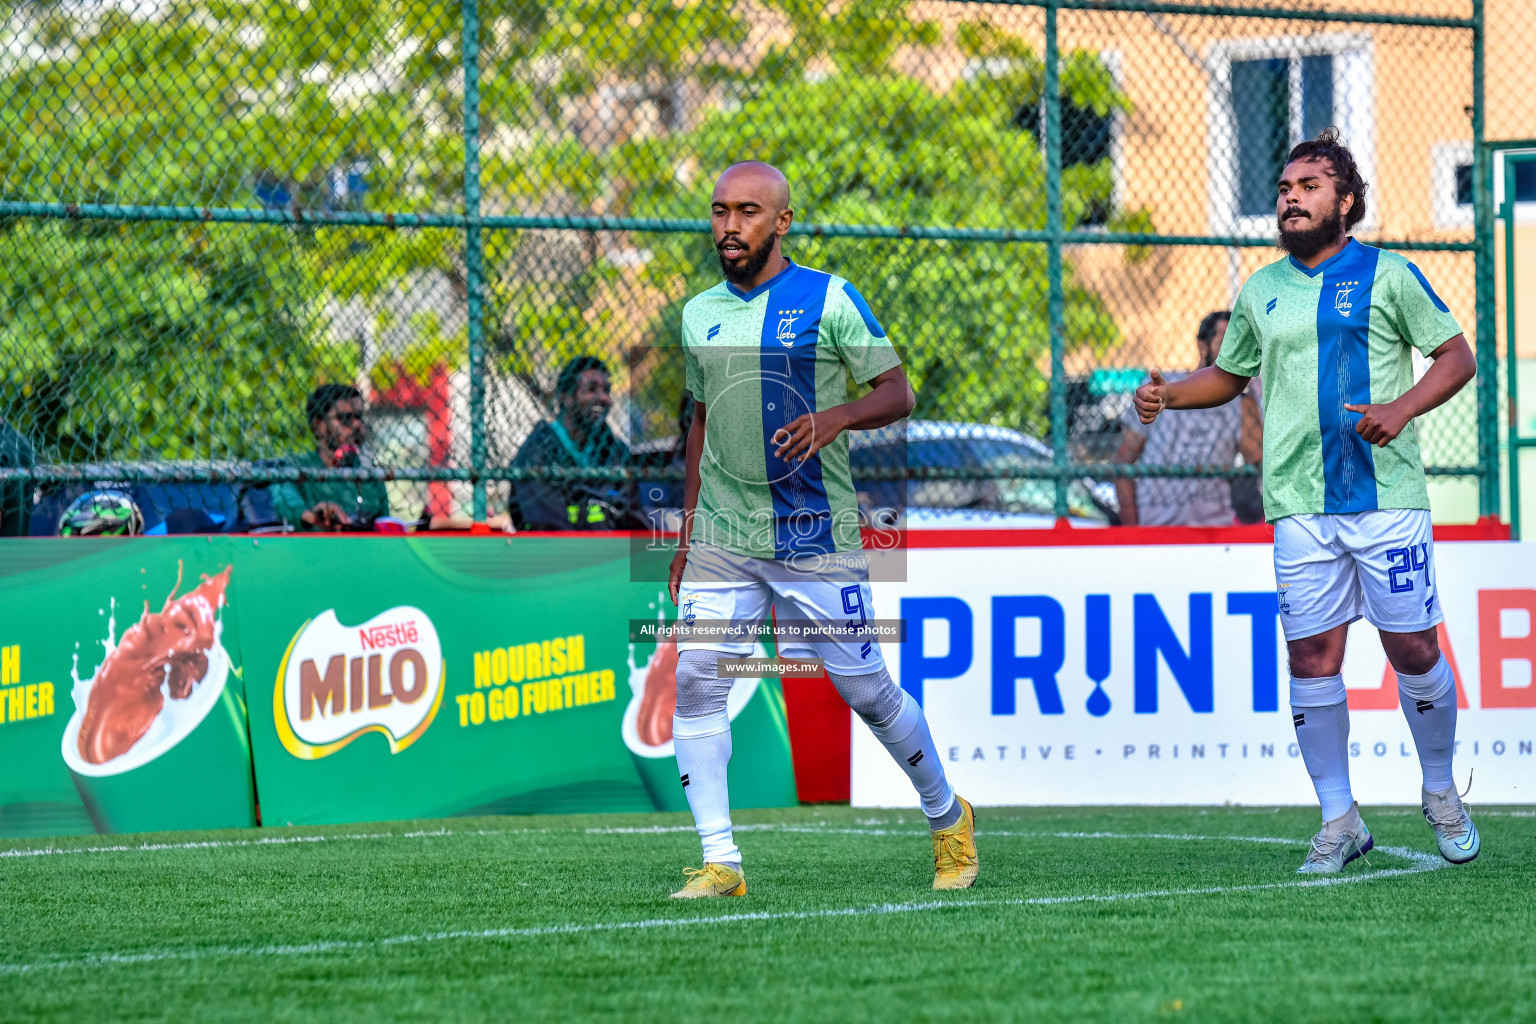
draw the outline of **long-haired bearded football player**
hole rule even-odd
[[[883,427],[909,415],[915,399],[895,351],[861,294],[844,279],[792,263],[780,250],[793,218],[787,180],[772,166],[751,161],[730,167],[718,180],[712,196],[712,233],[725,280],[692,299],[684,310],[682,332],[687,388],[697,403],[686,443],[685,527],[670,573],[670,591],[684,625],[711,624],[717,633],[680,640],[673,738],[681,780],[703,844],[703,868],[687,870],[688,882],[675,898],[745,895],[741,853],[733,841],[727,787],[731,739],[726,703],[732,680],[719,677],[719,660],[748,656],[771,609],[779,626],[799,624],[799,636],[831,628],[814,641],[781,641],[781,657],[820,657],[839,692],[911,778],[932,829],[935,889],[969,888],[978,872],[973,809],[950,789],[921,707],[892,681],[871,631],[871,595],[848,459],[847,431]],[[850,402],[848,376],[871,390]]]
[[[1261,375],[1266,413],[1263,462],[1266,518],[1274,523],[1274,560],[1279,608],[1290,659],[1290,702],[1298,745],[1320,803],[1323,822],[1299,871],[1332,874],[1373,846],[1352,794],[1349,777],[1348,712],[1342,669],[1348,625],[1363,617],[1376,627],[1398,679],[1400,697],[1422,767],[1421,805],[1445,860],[1459,864],[1477,857],[1481,839],[1451,780],[1458,702],[1454,674],[1438,647],[1437,628],[1443,617],[1437,589],[1426,477],[1412,420],[1447,401],[1475,375],[1475,360],[1456,320],[1415,265],[1397,254],[1361,244],[1347,235],[1364,218],[1367,186],[1350,151],[1331,128],[1292,149],[1277,185],[1279,245],[1290,255],[1253,273],[1240,291],[1216,365],[1169,384],[1154,372],[1133,399],[1142,422],[1149,423],[1163,411],[1220,406],[1241,394],[1252,376]],[[1413,349],[1430,358],[1428,370],[1414,383],[1411,358]]]

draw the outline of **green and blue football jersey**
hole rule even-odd
[[[1289,256],[1254,272],[1240,291],[1216,364],[1235,375],[1262,377],[1265,412],[1263,465],[1266,519],[1273,521],[1296,514],[1351,513],[1380,509],[1429,509],[1428,492],[1414,423],[1384,448],[1375,448],[1355,431],[1361,415],[1344,409],[1346,404],[1383,404],[1399,398],[1413,383],[1410,346],[1428,355],[1462,330],[1418,268],[1403,256],[1350,240],[1342,251],[1313,269]]]
[[[859,291],[842,278],[792,263],[783,271],[748,293],[725,281],[689,300],[683,312],[682,341],[688,391],[707,409],[705,448],[700,463],[701,490],[689,540],[763,559],[861,549],[857,504],[848,461],[848,437],[844,433],[803,463],[786,462],[775,455],[774,433],[804,414],[849,402],[848,378],[864,383],[901,363],[893,347]]]

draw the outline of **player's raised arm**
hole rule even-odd
[[[1234,374],[1218,366],[1208,366],[1172,383],[1167,383],[1156,369],[1150,371],[1149,380],[1138,388],[1133,397],[1135,408],[1142,423],[1150,424],[1163,409],[1192,409],[1209,408],[1223,405],[1238,397],[1247,387],[1252,378]]]

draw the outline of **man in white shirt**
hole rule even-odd
[[[1115,458],[1118,463],[1230,469],[1240,453],[1245,464],[1258,466],[1262,456],[1262,416],[1257,395],[1251,388],[1236,402],[1210,409],[1182,410],[1144,426],[1132,407],[1122,418],[1121,442]],[[1228,526],[1234,523],[1231,481],[1223,477],[1122,477],[1116,481],[1122,525]],[[1230,319],[1230,311],[1222,310],[1205,315],[1196,336],[1201,368],[1214,365]],[[1167,381],[1182,379],[1183,374],[1168,374]]]

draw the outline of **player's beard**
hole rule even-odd
[[[1278,220],[1278,247],[1301,260],[1310,258],[1329,245],[1335,243],[1343,235],[1341,204],[1336,204],[1334,208],[1319,221],[1311,226],[1300,227],[1287,229],[1288,220],[1282,219]],[[1304,223],[1311,224],[1311,217],[1302,219]]]
[[[749,249],[739,261],[733,264],[729,263],[719,251],[719,243],[716,243],[717,253],[723,274],[728,281],[739,286],[751,281],[766,265],[772,255],[775,238],[771,235],[756,249]],[[739,237],[736,241],[741,244]]]

